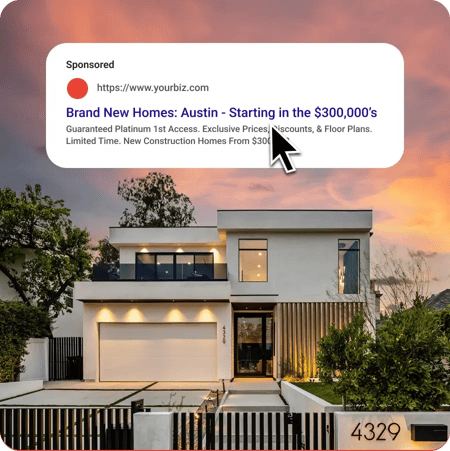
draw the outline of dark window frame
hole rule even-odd
[[[267,358],[263,358],[262,369],[260,373],[240,373],[238,367],[238,318],[262,318],[262,331],[266,331],[267,327],[267,319],[272,318],[272,332],[271,336],[272,342],[272,365],[274,365],[275,359],[275,327],[274,316],[272,312],[264,312],[258,313],[250,312],[248,313],[241,311],[234,313],[234,335],[233,339],[234,345],[234,377],[244,377],[242,378],[260,377],[269,378],[274,376],[267,376]],[[266,333],[262,333],[262,348],[265,349],[267,345],[267,338]]]
[[[361,273],[360,263],[361,255],[361,239],[357,238],[338,238],[338,295],[360,295],[361,293],[360,287],[361,279],[360,275]],[[358,241],[358,249],[347,249],[346,251],[354,252],[358,252],[358,280],[357,293],[339,293],[339,257],[340,253],[339,244],[340,241]]]
[[[238,241],[238,281],[245,283],[264,283],[268,282],[269,265],[268,260],[268,238],[239,238]],[[241,272],[240,253],[241,251],[245,252],[246,251],[266,251],[266,279],[264,280],[247,281],[241,280]],[[266,249],[257,248],[253,249],[254,248],[250,248],[240,249],[240,241],[266,241]]]
[[[143,281],[186,281],[186,279],[177,279],[177,270],[176,272],[177,264],[177,255],[190,255],[194,256],[194,272],[195,270],[195,256],[199,255],[203,255],[212,256],[212,263],[211,263],[213,270],[213,281],[214,279],[214,265],[215,265],[213,252],[135,252],[135,280],[141,280],[136,277],[138,262],[138,255],[151,255],[155,257],[154,269],[155,279],[149,279],[151,280],[143,279]],[[170,255],[174,256],[173,263],[173,278],[169,279],[158,279],[157,266],[157,255]]]

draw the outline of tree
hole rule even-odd
[[[347,303],[349,302],[358,303],[360,306],[360,312],[364,317],[365,321],[365,325],[369,330],[374,331],[376,327],[376,321],[379,316],[375,302],[376,295],[372,287],[370,273],[370,269],[364,269],[370,267],[370,259],[368,253],[362,253],[361,257],[360,268],[358,275],[358,281],[353,284],[358,287],[357,292],[351,293],[341,294],[339,288],[340,280],[338,267],[334,272],[334,276],[332,282],[332,287],[326,290],[327,297],[333,302]],[[350,322],[351,318],[345,318]]]
[[[119,222],[120,227],[182,227],[187,226],[195,221],[193,213],[194,209],[190,200],[185,194],[181,194],[176,191],[174,182],[171,176],[160,173],[149,173],[146,177],[126,179],[118,183],[118,193],[124,200],[133,204],[136,212],[132,213],[126,208]]]
[[[360,302],[363,306],[363,313],[369,327],[375,325],[375,319],[378,319],[379,311],[375,311],[380,307],[383,315],[388,316],[395,311],[412,307],[416,298],[427,299],[429,283],[431,276],[427,261],[429,255],[421,251],[408,250],[408,258],[402,258],[395,246],[391,247],[381,247],[376,253],[369,266],[370,259],[368,254],[362,253],[359,276],[359,289],[357,293],[351,294],[339,294],[339,271],[335,271],[332,288],[327,290],[327,295],[333,302]],[[380,300],[380,306],[375,307],[375,287],[381,293]]]
[[[333,384],[333,391],[343,398],[344,409],[346,409],[347,402],[353,403],[356,396],[364,394],[359,392],[359,388],[356,382],[358,378],[357,374],[367,366],[369,361],[369,349],[374,340],[372,336],[365,328],[365,318],[361,310],[358,315],[354,317],[352,321],[340,330],[335,327],[333,323],[328,326],[328,335],[323,336],[318,345],[317,362],[319,379],[323,382],[329,384]]]
[[[40,306],[52,323],[61,312],[70,311],[71,291],[74,281],[86,279],[90,274],[91,257],[88,232],[74,226],[69,218],[70,210],[65,208],[62,200],[53,201],[50,197],[42,194],[40,185],[31,186],[27,184],[25,191],[18,195],[10,188],[0,189],[0,271],[7,277],[9,286],[14,289],[20,301],[29,306]]]
[[[374,338],[363,330],[364,322],[362,315],[356,318],[342,330],[338,330],[331,325],[329,335],[322,338],[319,344],[320,349],[317,359],[320,380],[326,383],[333,383],[333,388],[336,393],[343,394],[346,402],[356,410],[379,411],[434,411],[450,401],[450,376],[446,364],[450,356],[450,342],[444,331],[444,321],[439,312],[426,308],[422,299],[418,298],[411,309],[401,309],[392,313],[390,317],[385,317]],[[337,378],[337,382],[333,382],[333,376]]]
[[[364,396],[353,401],[365,410],[402,411],[434,411],[450,401],[450,375],[445,363],[450,357],[449,339],[444,333],[438,312],[426,308],[423,301],[419,298],[414,301],[414,306],[409,309],[403,309],[393,312],[378,329],[376,339],[372,346],[370,363],[358,375],[357,382]]]
[[[99,252],[95,258],[95,263],[107,266],[119,268],[119,264],[120,254],[119,250],[110,244],[108,237],[106,237],[100,240],[99,239],[99,244],[94,250]]]
[[[42,308],[28,305],[17,301],[4,301],[0,300],[0,382],[6,382],[13,381],[18,372],[23,370],[21,363],[25,355],[27,354],[26,347],[28,339],[33,337],[46,335],[50,325],[48,316]]]
[[[443,332],[450,341],[450,306],[447,306],[447,307],[443,309],[438,311],[437,313],[442,329]]]
[[[427,261],[427,256],[424,252],[418,251],[408,250],[408,258],[405,259],[400,256],[396,248],[394,247],[381,247],[375,256],[372,266],[372,278],[374,279],[382,294],[381,302],[383,307],[384,313],[388,315],[399,309],[412,307],[416,298],[428,299],[428,293],[429,283],[431,276]]]

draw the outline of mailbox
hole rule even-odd
[[[131,402],[131,415],[135,414],[133,413],[144,412],[144,400],[142,399],[134,401]]]
[[[412,441],[440,442],[445,442],[448,438],[448,426],[446,425],[412,424],[411,427],[411,437]]]

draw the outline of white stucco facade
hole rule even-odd
[[[285,356],[287,347],[284,343],[290,336],[298,341],[305,340],[309,330],[313,330],[311,321],[315,321],[315,337],[307,337],[309,347],[313,345],[326,328],[325,320],[330,322],[337,313],[330,314],[330,300],[326,290],[337,290],[339,240],[358,240],[359,261],[358,266],[360,285],[369,283],[368,279],[360,276],[370,271],[370,237],[372,226],[372,211],[258,211],[219,211],[217,227],[167,228],[110,228],[110,242],[120,250],[121,275],[114,280],[76,282],[74,292],[74,299],[83,303],[84,379],[99,381],[111,365],[112,359],[102,365],[102,353],[110,344],[102,343],[102,323],[115,323],[125,344],[117,342],[129,368],[123,370],[117,361],[121,381],[129,375],[129,381],[133,380],[133,365],[140,365],[139,377],[153,380],[152,373],[170,380],[177,380],[172,373],[151,371],[157,362],[170,368],[181,348],[192,353],[192,360],[200,357],[193,352],[195,334],[204,329],[195,327],[196,323],[214,324],[216,332],[216,350],[215,369],[208,368],[204,373],[214,374],[217,380],[234,378],[241,369],[235,361],[243,358],[235,355],[236,317],[266,315],[263,324],[274,329],[272,336],[267,335],[262,342],[273,354],[274,364],[267,363],[271,357],[264,356],[264,375],[278,377],[281,356]],[[150,254],[154,271],[158,271],[157,259],[169,256],[173,260],[175,273],[179,255],[208,254],[214,263],[214,276],[178,280],[175,275],[172,280],[148,280],[148,275],[138,276],[138,255]],[[266,245],[264,252],[267,262],[267,270],[263,275],[264,281],[240,281],[240,259],[239,240],[262,240]],[[193,340],[172,328],[173,337],[167,335],[168,328],[157,326],[165,324],[190,325],[183,330],[190,331]],[[160,346],[167,348],[167,360],[150,351],[145,347]],[[134,345],[141,362],[134,363],[128,356]],[[157,345],[156,330],[164,331],[165,338]],[[150,325],[140,329],[120,325],[133,323]],[[148,372],[141,373],[142,359],[147,360]],[[211,347],[204,351],[208,361],[212,360]],[[188,380],[196,380],[195,371],[189,370]],[[368,287],[360,286],[359,293],[367,293]],[[342,294],[342,302],[348,301],[348,295]],[[375,295],[370,295],[368,301],[374,303]],[[108,339],[114,338],[110,329]],[[198,380],[205,376],[199,372]],[[291,313],[293,323],[289,326]],[[281,305],[289,306],[282,310]]]
[[[99,331],[102,323],[140,323],[153,324],[176,323],[180,324],[187,323],[214,323],[217,330],[217,337],[221,337],[217,342],[217,379],[231,379],[230,366],[231,340],[226,339],[223,344],[223,326],[227,334],[231,329],[231,317],[228,303],[199,303],[193,304],[187,303],[182,305],[171,303],[161,304],[157,303],[147,304],[131,303],[125,304],[109,304],[105,302],[100,304],[84,304],[84,325],[83,329],[84,345],[84,378],[91,380],[100,380],[100,338]],[[121,362],[118,360],[118,371],[120,372],[122,367]],[[164,361],[159,363],[164,366]]]
[[[256,232],[227,232],[227,263],[231,294],[235,296],[242,295],[252,295],[275,294],[279,298],[278,302],[298,302],[301,298],[302,302],[322,302],[327,289],[332,289],[336,283],[338,256],[338,240],[343,239],[359,239],[361,248],[360,254],[360,272],[369,271],[369,259],[365,257],[370,251],[369,234],[361,232],[284,232],[267,230]],[[268,247],[268,282],[239,282],[238,257],[238,239],[267,239]]]

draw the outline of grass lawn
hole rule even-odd
[[[303,383],[293,383],[298,387],[314,395],[323,399],[331,404],[338,405],[342,405],[342,398],[334,393],[331,385],[327,385],[319,382],[305,382]]]

